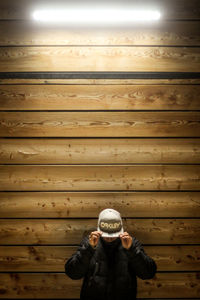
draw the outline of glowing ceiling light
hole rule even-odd
[[[89,8],[82,8],[76,7],[78,8],[60,9],[43,9],[34,11],[33,16],[34,20],[44,22],[48,22],[63,23],[71,25],[113,25],[117,24],[122,25],[130,25],[136,22],[145,21],[154,21],[159,20],[161,16],[160,12],[153,10],[137,10],[130,8],[123,9],[111,8],[97,8],[93,9]]]

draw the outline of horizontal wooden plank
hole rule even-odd
[[[199,272],[195,273],[164,273],[156,274],[154,278],[150,280],[144,280],[138,279],[138,296],[140,297],[148,298],[159,297],[168,298],[175,297],[179,298],[184,297],[194,297],[198,298],[200,293],[199,284],[200,273]]]
[[[67,46],[82,45],[123,45],[121,46],[130,45],[153,45],[190,46],[196,46],[200,45],[199,26],[200,25],[199,21],[183,21],[177,22],[171,21],[163,21],[149,24],[148,26],[144,24],[136,25],[132,28],[113,30],[103,30],[99,31],[91,30],[85,30],[69,29],[65,27],[60,27],[50,25],[46,26],[27,21],[2,21],[0,28],[0,46],[33,46],[44,45],[42,46],[51,45],[63,45]]]
[[[38,273],[20,273],[6,273],[8,274],[0,273],[0,292],[1,298],[24,299],[46,299],[50,298],[55,297],[55,299],[64,299],[79,298],[82,280],[73,280],[69,278],[66,274],[60,273]]]
[[[0,66],[1,72],[13,72],[54,71],[114,71],[135,72],[139,71],[150,72],[199,72],[200,66],[200,52],[198,47],[117,47],[113,46],[107,47],[87,47],[83,46],[73,47],[53,47],[0,47]]]
[[[200,139],[176,139],[172,138],[164,139],[139,139],[141,138],[130,139],[126,138],[122,139],[86,139],[75,139],[71,138],[61,139],[14,139],[6,139],[0,138],[0,160],[2,164],[88,164],[92,163],[99,164],[111,164],[142,163],[147,163],[190,164],[200,163]]]
[[[121,212],[122,217],[183,217],[200,217],[200,192],[160,192],[155,192],[16,192],[0,192],[0,218],[84,218],[96,218],[100,211],[108,207],[113,207]]]
[[[0,235],[1,245],[23,245],[27,244],[32,245],[44,245],[49,244],[56,245],[79,244],[84,235],[88,234],[92,231],[97,230],[97,219],[71,219],[69,220],[63,219],[0,219]],[[126,231],[137,238],[144,244],[200,244],[200,219],[123,219],[124,229]]]
[[[0,85],[0,110],[64,110],[117,110],[199,110],[200,106],[200,85],[195,86],[191,85],[120,85],[116,86],[110,85],[82,85],[78,86],[74,85],[17,85]]]
[[[42,272],[63,272],[65,263],[77,249],[77,246],[0,246],[0,271],[3,272]],[[157,271],[199,271],[200,246],[143,246],[146,253],[156,261],[157,267]]]
[[[180,78],[180,75],[177,76],[177,79],[172,78],[167,75],[166,74],[166,78],[159,78],[155,79],[151,78],[145,79],[139,78],[141,79],[113,79],[103,78],[105,79],[81,78],[77,79],[71,78],[62,78],[48,79],[47,77],[39,78],[4,78],[0,78],[0,85],[16,85],[14,86],[21,85],[31,85],[35,84],[40,85],[44,85],[48,84],[48,86],[53,85],[59,85],[62,89],[61,85],[105,85],[103,86],[110,85],[114,86],[119,85],[146,85],[144,86],[151,85],[173,85],[171,84],[180,85],[200,85],[200,78],[188,78]]]
[[[57,191],[100,190],[139,190],[143,191],[148,190],[177,190],[181,191],[186,190],[199,190],[200,184],[200,165],[123,165],[118,166],[108,165],[99,165],[81,166],[77,165],[71,166],[56,165],[52,166],[40,165],[22,165],[18,166],[12,165],[2,165],[0,168],[0,191]]]
[[[142,3],[143,7],[151,9],[155,9],[160,11],[162,15],[161,21],[170,19],[171,20],[175,19],[179,20],[186,19],[200,19],[200,6],[198,0],[167,0],[169,1],[152,0],[149,4],[149,0],[143,0]],[[0,7],[0,19],[23,19],[32,20],[32,12],[39,7],[43,6],[48,5],[48,9],[51,2],[43,0],[30,0],[32,1],[20,0],[16,1],[10,0],[1,0]],[[56,8],[62,8],[66,6],[66,1],[60,0],[56,0]],[[130,2],[126,1],[122,1],[124,5],[129,4],[130,6]],[[135,8],[141,8],[136,1]]]
[[[106,112],[36,112],[0,112],[0,137],[83,137],[189,137],[200,137],[200,112],[117,112],[113,112],[110,111]]]
[[[78,298],[80,294],[80,289],[82,280],[71,280],[66,274],[62,273],[10,273],[6,274],[0,274],[1,294],[2,298],[18,298],[22,299],[26,298],[33,299],[41,298],[49,299],[53,297],[57,299],[65,299]],[[138,292],[137,297],[148,298],[159,298],[157,297],[166,298],[172,298],[176,297],[185,299],[193,297],[198,298],[199,294],[199,272],[193,273],[157,273],[153,279],[147,280],[138,279]]]

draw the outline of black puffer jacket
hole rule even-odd
[[[84,277],[80,298],[82,300],[132,300],[136,299],[137,289],[137,276],[142,279],[149,279],[153,278],[157,270],[157,266],[154,260],[146,254],[140,242],[136,238],[132,237],[133,241],[131,246],[128,250],[122,247],[120,237],[109,243],[104,241],[101,236],[95,249],[89,243],[88,237],[85,237],[82,241],[76,253],[71,256],[65,264],[65,273],[72,279],[80,279]]]

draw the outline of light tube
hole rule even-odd
[[[123,9],[111,8],[98,8],[94,9],[90,8],[82,8],[77,7],[76,9],[71,8],[67,9],[43,9],[34,11],[33,15],[33,19],[40,22],[51,23],[64,23],[70,25],[116,25],[130,25],[136,22],[153,21],[159,20],[161,16],[160,12],[155,10],[137,10],[130,8]]]

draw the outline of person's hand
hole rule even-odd
[[[102,232],[98,231],[93,231],[89,236],[89,242],[92,247],[95,247],[97,244],[99,239],[102,234]]]
[[[132,237],[126,232],[123,233],[119,235],[119,236],[121,240],[122,244],[123,247],[128,250],[131,246],[132,244]]]

